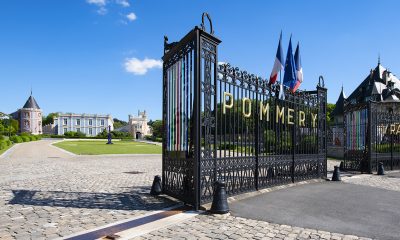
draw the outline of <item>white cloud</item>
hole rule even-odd
[[[106,4],[106,0],[85,0],[88,2],[86,3],[93,4],[99,6],[105,6]]]
[[[160,60],[151,59],[145,58],[144,60],[140,60],[136,58],[130,58],[126,59],[124,64],[125,66],[125,70],[130,73],[132,73],[136,75],[142,75],[146,74],[149,69],[156,68],[162,68],[162,61]]]
[[[108,10],[104,7],[100,7],[97,11],[98,14],[103,15],[107,14]]]
[[[116,3],[124,7],[129,7],[130,5],[128,0],[116,0]]]
[[[133,13],[129,13],[129,14],[125,16],[127,17],[129,21],[133,21],[137,19],[137,15],[136,17],[135,13],[131,12]]]

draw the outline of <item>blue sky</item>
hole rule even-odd
[[[31,86],[35,97],[44,112],[108,113],[125,121],[129,114],[146,109],[151,119],[161,119],[161,58],[163,50],[163,36],[167,34],[171,41],[177,41],[196,25],[200,25],[202,12],[209,12],[212,18],[216,36],[222,40],[219,49],[219,61],[225,61],[255,74],[266,77],[271,73],[280,31],[283,31],[283,50],[285,55],[290,34],[293,34],[293,43],[300,41],[304,79],[301,89],[314,89],[319,75],[323,75],[327,85],[329,102],[335,103],[343,83],[347,96],[368,75],[370,69],[376,67],[379,53],[383,65],[396,74],[400,75],[400,34],[399,19],[400,1],[337,0],[333,1],[302,0],[294,1],[240,1],[182,0],[178,1],[132,0],[15,0],[0,2],[0,80],[1,92],[0,111],[10,113],[22,107],[29,95]]]

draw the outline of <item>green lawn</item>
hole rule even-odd
[[[80,155],[90,155],[113,154],[161,154],[162,150],[161,146],[150,144],[138,142],[126,141],[116,141],[111,145],[106,144],[107,140],[101,141],[97,141],[84,140],[80,141],[64,141],[53,144],[56,146],[73,153]]]

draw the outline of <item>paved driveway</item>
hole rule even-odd
[[[136,216],[174,204],[171,200],[160,198],[153,198],[148,194],[154,175],[161,173],[161,155],[115,156],[73,156],[49,145],[55,141],[49,140],[19,144],[8,154],[0,160],[0,239],[49,239],[62,236]]]
[[[230,206],[233,214],[236,216],[299,227],[318,229],[330,232],[337,232],[341,233],[380,239],[400,239],[400,209],[398,205],[400,198],[400,191],[391,191],[380,188],[346,183],[330,182],[324,182],[299,186],[283,189],[243,200],[235,202]]]

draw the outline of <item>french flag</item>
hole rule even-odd
[[[283,52],[281,46],[282,33],[281,31],[279,42],[275,60],[271,75],[270,74],[269,84],[271,85],[275,83],[277,79],[278,75],[278,73],[282,70],[284,65],[283,60]]]
[[[291,88],[291,90],[293,93],[298,89],[300,85],[303,81],[303,72],[301,62],[300,52],[299,48],[299,44],[298,42],[297,47],[295,53],[295,57],[294,55],[295,60],[296,72],[296,76],[297,80],[296,80]]]

